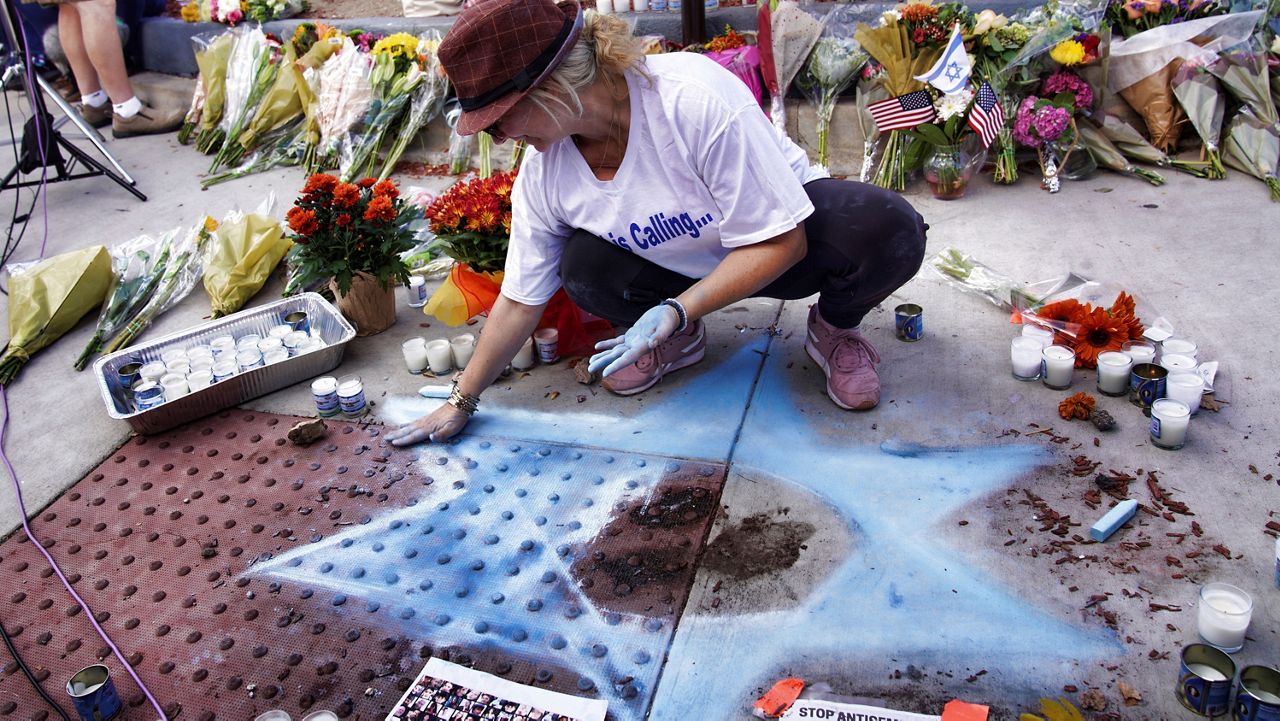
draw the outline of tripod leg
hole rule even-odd
[[[59,107],[66,117],[82,131],[87,138],[115,169],[117,174],[122,177],[130,185],[136,185],[136,182],[108,150],[105,144],[105,140],[96,129],[89,125],[61,95],[42,77],[42,76],[36,75],[38,83],[47,96]]]
[[[64,138],[60,134],[55,136],[56,141],[71,157],[70,162],[78,161],[111,179],[138,198],[143,201],[147,201],[147,196],[137,189],[132,182],[128,182],[84,151]]]

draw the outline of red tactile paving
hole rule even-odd
[[[575,693],[598,692],[572,673],[552,673],[572,663],[541,657],[536,647],[519,654],[488,642],[442,643],[429,632],[411,633],[391,613],[349,613],[334,596],[300,582],[252,573],[254,564],[324,541],[383,512],[431,502],[443,489],[420,468],[417,451],[392,450],[379,438],[380,427],[331,421],[328,437],[305,449],[288,443],[284,435],[297,418],[233,410],[154,437],[135,437],[31,521],[38,539],[49,550],[171,717],[187,719],[250,719],[268,709],[284,709],[298,718],[310,710],[329,708],[345,718],[382,719],[432,653],[519,681]],[[671,462],[655,487],[642,498],[614,499],[612,515],[595,538],[559,552],[572,561],[573,584],[602,612],[645,615],[651,628],[671,628],[685,601],[693,569],[715,511],[724,475],[721,465]],[[156,715],[20,530],[0,545],[0,616],[24,659],[68,713],[73,713],[62,686],[76,670],[105,659],[126,707],[121,719],[151,719]],[[0,654],[0,718],[47,718],[48,711],[9,657]]]

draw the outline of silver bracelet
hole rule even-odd
[[[660,305],[666,305],[671,307],[677,312],[679,319],[679,325],[675,330],[677,333],[685,330],[688,326],[689,321],[687,312],[683,305],[677,300],[673,298],[669,298],[662,301]]]
[[[477,412],[480,399],[478,396],[468,394],[463,392],[458,388],[456,379],[446,402],[467,415],[472,416]]]

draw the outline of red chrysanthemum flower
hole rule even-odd
[[[334,202],[338,207],[345,208],[349,208],[356,204],[360,199],[360,191],[358,187],[349,183],[341,183],[333,191]]]
[[[328,193],[333,191],[338,184],[338,179],[334,176],[321,173],[317,173],[310,176],[304,185],[303,192],[308,194],[320,192]]]
[[[316,232],[319,228],[315,212],[311,210],[294,207],[287,214],[287,218],[290,228],[298,234],[302,236],[308,236]]]
[[[399,197],[399,192],[395,182],[388,179],[377,182],[373,187],[373,194],[376,196],[384,196],[393,199]]]
[[[376,178],[368,177],[360,180],[356,184],[361,188],[368,188],[374,186],[378,182]]]
[[[390,199],[384,196],[374,198],[370,201],[363,217],[366,221],[375,222],[381,221],[388,222],[394,220],[397,214]]]
[[[346,213],[340,213],[335,219],[335,225],[339,227],[345,227],[351,225],[353,221],[351,215]]]

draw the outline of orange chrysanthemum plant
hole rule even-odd
[[[1076,353],[1075,365],[1079,368],[1096,368],[1098,355],[1103,352],[1120,350],[1125,342],[1142,338],[1145,329],[1135,314],[1136,303],[1131,295],[1121,291],[1110,308],[1098,307],[1072,299],[1057,301],[1041,307],[1034,314],[1037,319],[1053,328],[1055,332],[1055,343],[1071,347]]]
[[[289,260],[300,275],[309,281],[333,278],[342,294],[349,293],[352,279],[360,271],[374,276],[383,287],[408,283],[408,269],[400,256],[412,247],[412,236],[405,226],[421,212],[416,206],[401,199],[394,181],[367,178],[356,183],[344,183],[329,174],[314,174],[308,178],[302,192],[286,215],[296,246]]]
[[[474,178],[456,183],[426,208],[426,217],[443,250],[451,257],[480,273],[500,272],[504,267],[511,226],[512,210],[511,197],[517,171],[513,170],[486,178]]]

